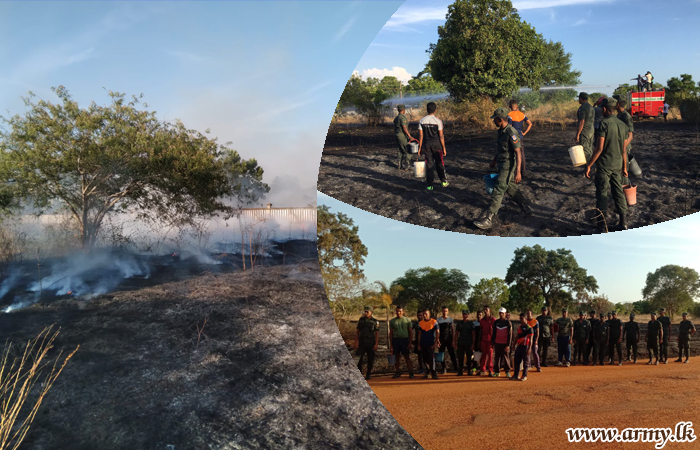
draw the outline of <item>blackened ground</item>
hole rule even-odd
[[[593,180],[585,179],[583,167],[572,167],[567,149],[573,144],[576,129],[536,125],[524,139],[527,169],[521,188],[525,195],[534,202],[532,217],[524,217],[515,203],[507,195],[492,229],[483,232],[472,224],[489,205],[491,198],[486,192],[482,178],[487,173],[495,151],[495,131],[470,131],[447,127],[445,131],[447,155],[445,161],[449,186],[442,189],[437,181],[433,192],[426,191],[424,180],[415,178],[412,171],[398,172],[396,165],[396,151],[392,130],[386,127],[344,129],[331,128],[327,136],[319,172],[318,190],[350,205],[396,220],[439,229],[466,233],[508,236],[570,236],[596,233],[592,220],[595,204],[595,188]],[[649,119],[635,123],[633,152],[643,172],[642,178],[631,178],[637,186],[637,205],[630,207],[629,223],[631,228],[654,224],[700,211],[700,133],[696,127],[676,122],[665,123]],[[618,218],[611,198],[607,215],[613,227],[617,226]]]
[[[18,343],[31,339],[44,327],[55,323],[62,328],[53,353],[81,346],[45,399],[22,448],[39,450],[146,449],[421,449],[387,412],[354,366],[331,315],[317,261],[283,266],[256,267],[253,271],[200,275],[186,280],[104,295],[88,302],[75,299],[63,299],[0,315],[0,337]]]

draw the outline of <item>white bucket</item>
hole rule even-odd
[[[415,176],[418,178],[424,178],[425,176],[425,161],[417,161],[414,163],[415,171]]]
[[[482,352],[480,351],[475,351],[473,354],[473,360],[477,362],[480,362],[482,356]]]
[[[418,153],[419,146],[417,142],[413,141],[414,142],[410,142],[408,145],[410,152],[410,153],[414,154]]]
[[[586,164],[586,160],[583,147],[582,145],[575,145],[568,149],[573,166],[576,167],[581,166]]]

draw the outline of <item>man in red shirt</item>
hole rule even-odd
[[[493,325],[496,319],[491,314],[490,307],[484,305],[484,317],[480,319],[481,335],[481,349],[482,353],[480,370],[482,375],[487,374],[487,365],[488,367],[488,375],[492,377],[493,371],[493,348],[492,341]]]

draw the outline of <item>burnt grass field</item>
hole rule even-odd
[[[417,449],[421,448],[396,422],[367,385],[349,355],[329,310],[317,259],[295,264],[260,267],[245,272],[209,273],[100,296],[90,301],[66,298],[41,303],[0,316],[0,337],[18,344],[36,336],[42,328],[54,324],[62,328],[52,354],[81,346],[45,399],[22,447],[26,449],[58,450],[119,449],[185,450],[204,449]]]
[[[442,189],[437,178],[434,191],[425,191],[425,180],[416,178],[412,171],[398,172],[393,128],[385,126],[352,128],[331,127],[327,136],[319,171],[318,190],[338,200],[370,212],[408,223],[445,230],[467,233],[506,236],[529,236],[540,237],[596,234],[593,218],[595,214],[595,182],[584,177],[585,167],[573,167],[567,150],[574,142],[576,128],[534,123],[532,130],[524,139],[527,168],[520,187],[526,197],[532,201],[533,214],[525,218],[519,208],[507,195],[492,229],[480,230],[472,224],[490,204],[491,197],[486,193],[482,177],[492,171],[488,167],[495,153],[495,130],[466,130],[446,125],[445,132],[447,155],[445,159],[448,187]],[[637,185],[637,204],[629,208],[629,227],[635,228],[662,222],[700,211],[700,133],[697,127],[678,122],[665,123],[652,118],[635,122],[633,153],[643,172],[642,177],[631,176],[632,184]],[[618,217],[610,197],[608,216],[611,228],[617,225]],[[416,124],[411,124],[412,134],[417,137]]]

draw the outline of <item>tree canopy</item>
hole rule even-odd
[[[422,95],[441,94],[447,92],[447,91],[443,85],[435,80],[430,74],[424,74],[424,75],[410,79],[406,88],[406,92],[411,95]]]
[[[668,313],[672,317],[694,307],[694,301],[700,293],[700,277],[695,269],[674,265],[666,265],[653,272],[647,273],[646,284],[642,291],[643,298],[648,301],[652,311],[665,307]]]
[[[485,306],[489,306],[492,311],[496,311],[504,304],[508,301],[509,295],[509,289],[504,280],[500,278],[491,278],[489,279],[483,278],[472,287],[472,290],[467,302],[468,309],[472,312],[480,311]]]
[[[159,120],[155,112],[137,109],[140,97],[127,101],[124,94],[110,91],[111,104],[102,107],[94,102],[82,109],[64,86],[52,89],[59,99],[59,104],[36,99],[32,93],[24,99],[28,112],[1,119],[6,127],[0,133],[0,178],[4,183],[4,195],[42,212],[58,208],[66,209],[79,226],[83,247],[93,246],[105,217],[121,212],[131,212],[142,218],[167,218],[172,222],[184,224],[196,218],[220,214],[229,215],[235,212],[229,201],[235,199],[243,203],[254,202],[270,189],[262,180],[263,171],[254,159],[244,160],[238,153],[195,130],[188,129],[180,122],[171,123]]]
[[[404,288],[398,295],[396,300],[405,305],[414,305],[420,308],[429,308],[433,313],[437,313],[441,306],[447,306],[452,309],[458,304],[465,302],[470,285],[468,276],[458,269],[453,269],[425,267],[417,269],[410,269],[402,276],[393,281],[392,285],[399,285]]]
[[[696,101],[700,98],[700,83],[696,84],[691,74],[681,74],[680,77],[673,77],[667,80],[666,101],[671,105],[679,107],[683,101],[689,100]]]
[[[353,74],[346,84],[346,86],[339,100],[337,107],[337,111],[349,107],[354,107],[361,114],[367,117],[369,124],[377,122],[382,116],[387,109],[382,103],[391,97],[391,93],[385,89],[390,85],[389,81],[385,86],[381,86],[380,80],[371,77],[364,81],[358,74]]]
[[[444,84],[452,97],[459,100],[472,96],[502,97],[511,95],[520,87],[527,86],[536,91],[542,85],[566,84],[571,85],[579,83],[580,72],[571,69],[571,54],[566,53],[561,43],[546,40],[529,24],[521,19],[509,0],[458,0],[449,6],[445,24],[438,27],[438,42],[429,46],[430,59],[427,66],[434,79]]]

